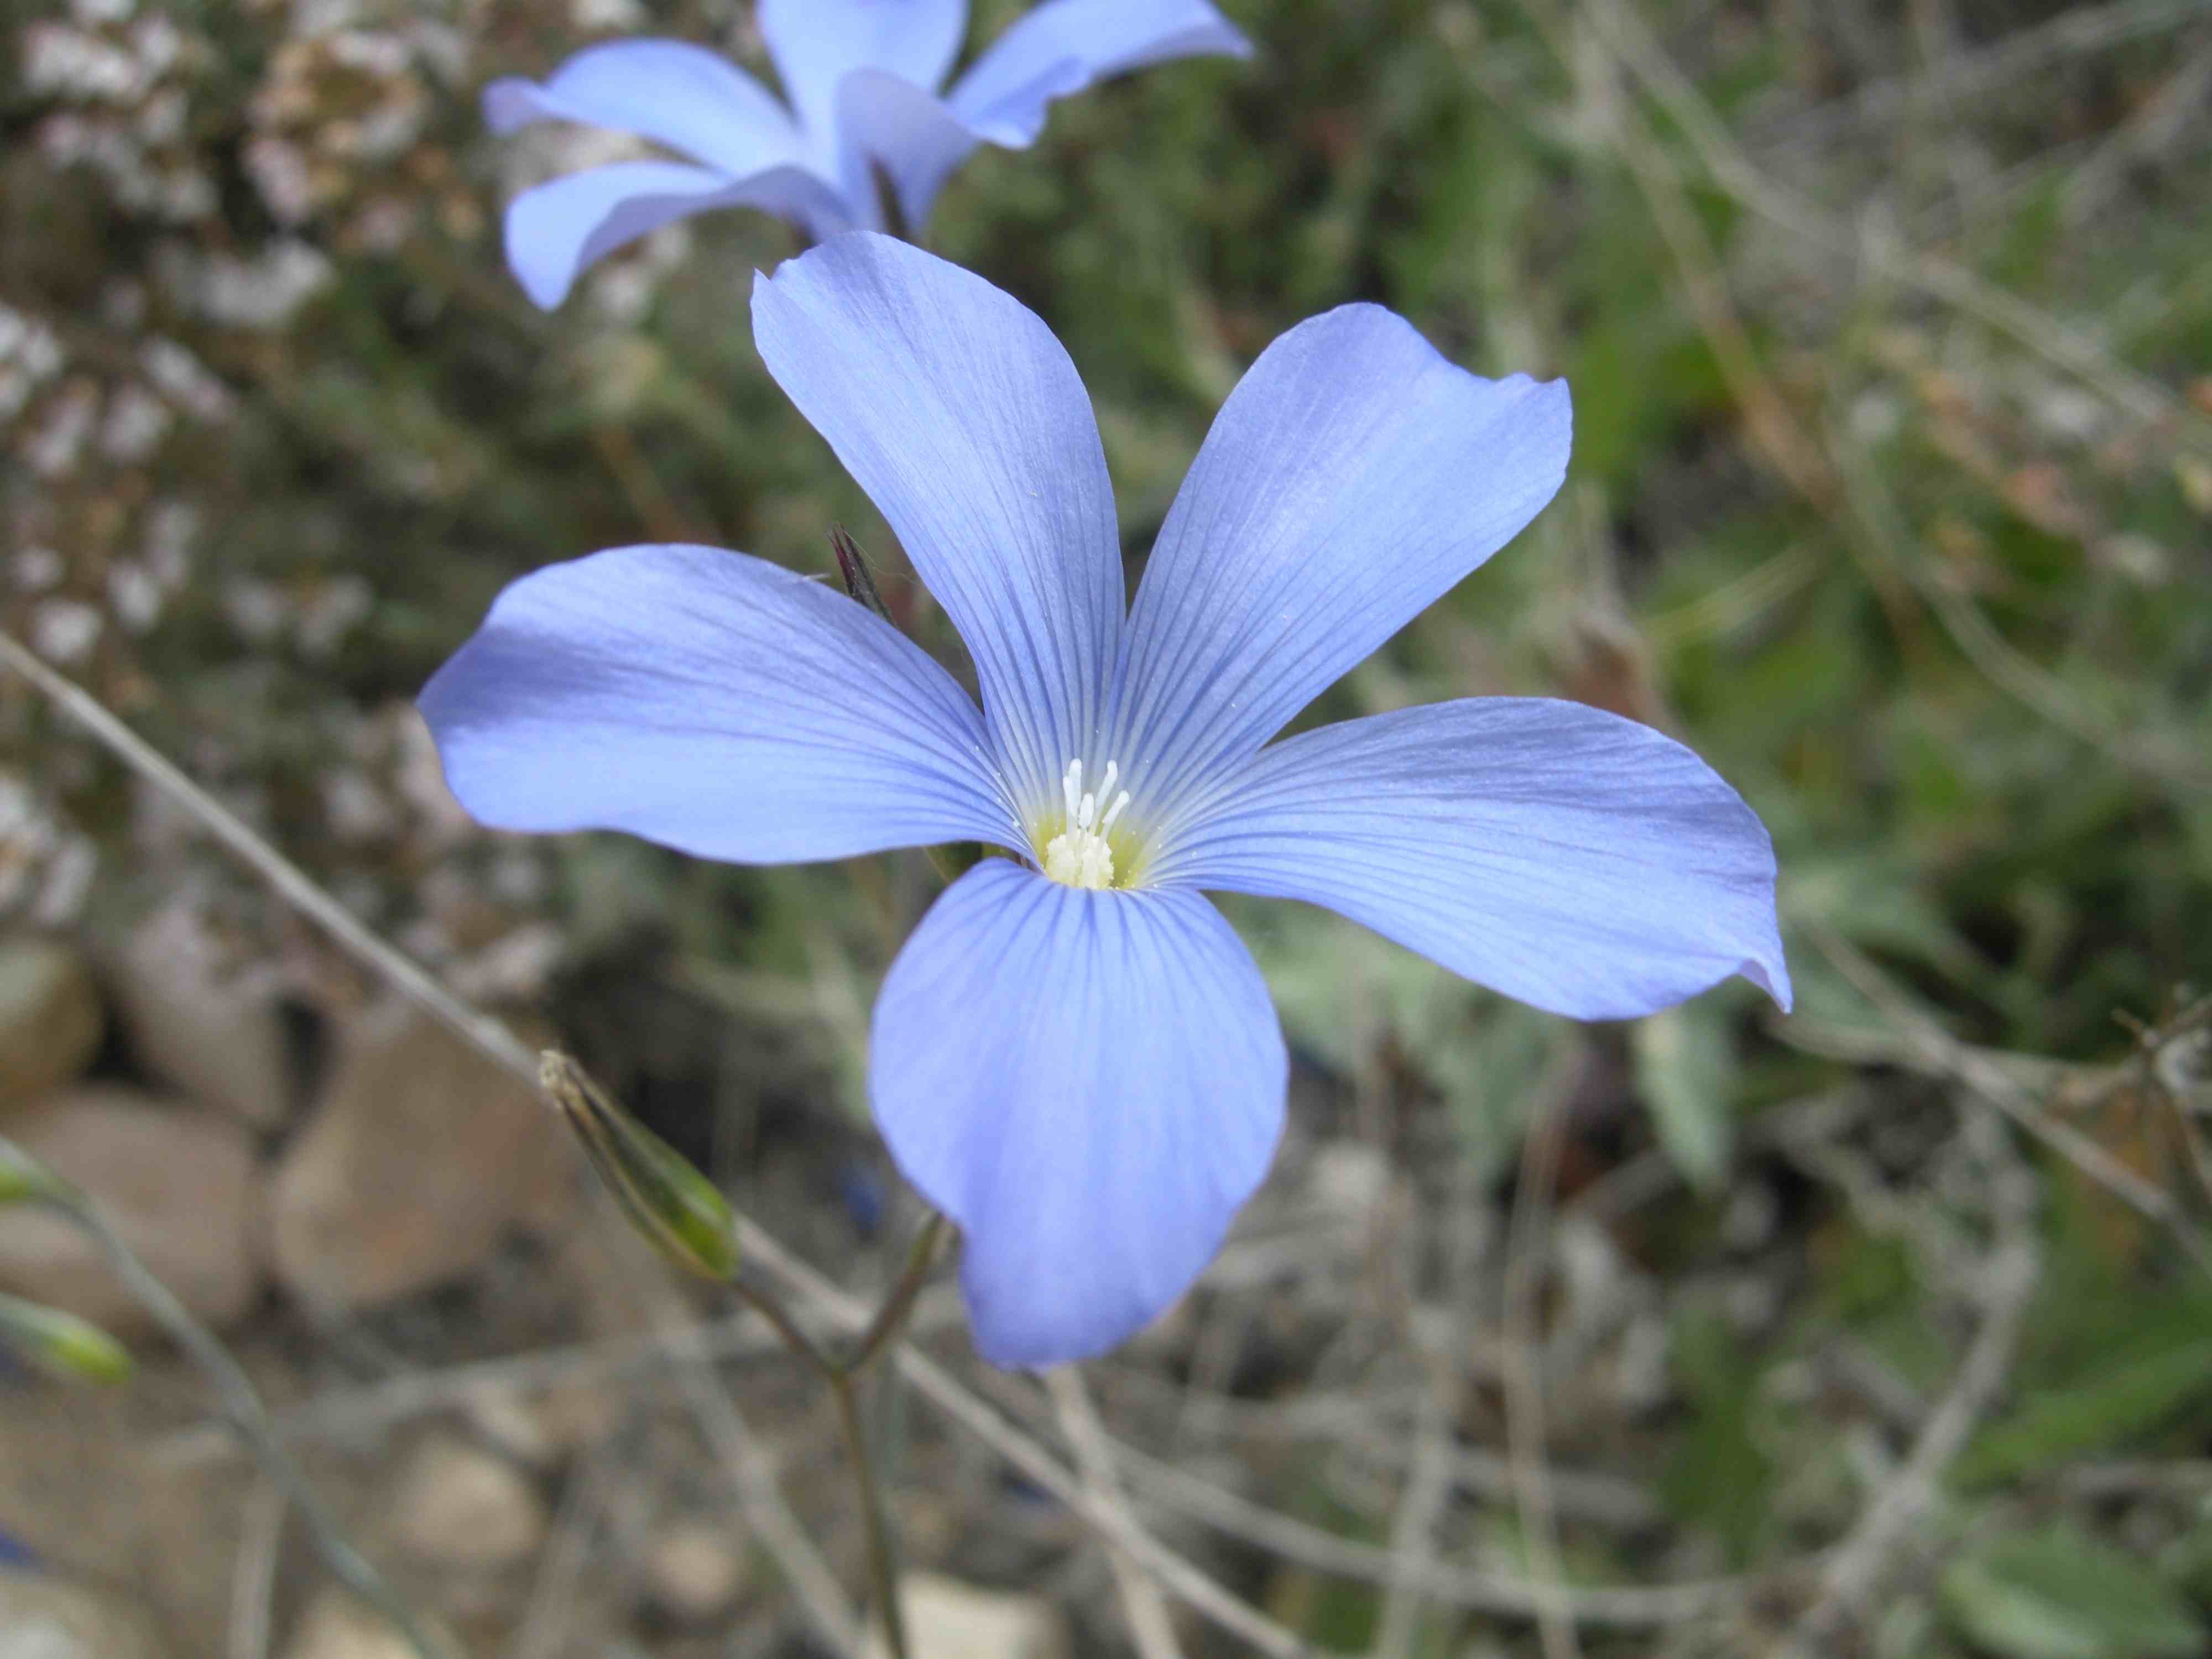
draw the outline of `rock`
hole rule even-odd
[[[279,1279],[309,1300],[349,1308],[378,1305],[462,1276],[482,1261],[512,1227],[545,1217],[550,1192],[565,1188],[571,1157],[559,1121],[533,1090],[410,1009],[386,1006],[366,1015],[349,1030],[311,1120],[289,1148],[272,1180],[272,1243]]]
[[[403,1471],[394,1498],[393,1522],[399,1546],[424,1563],[460,1571],[494,1572],[527,1559],[543,1541],[549,1523],[544,1504],[532,1484],[504,1460],[464,1441],[441,1435],[422,1443]]]
[[[623,1416],[623,1401],[617,1393],[599,1382],[581,1377],[554,1385],[538,1393],[532,1409],[538,1428],[555,1456],[569,1456],[599,1445],[615,1431]]]
[[[76,951],[57,940],[23,934],[0,942],[0,1110],[31,1101],[76,1080],[92,1060],[104,1031],[101,1001],[86,964]]]
[[[651,1541],[645,1562],[645,1589],[654,1611],[680,1624],[702,1625],[714,1621],[733,1608],[747,1585],[747,1555],[734,1522],[714,1523],[692,1518],[672,1523]]]
[[[88,1194],[154,1273],[199,1318],[216,1325],[234,1321],[252,1308],[264,1279],[258,1182],[253,1150],[244,1130],[222,1120],[117,1085],[88,1085],[50,1097],[11,1126],[11,1136],[33,1157]],[[18,1207],[0,1212],[0,1288],[65,1310],[120,1334],[149,1328],[152,1322],[116,1278],[104,1256],[72,1226],[48,1212]]]
[[[258,1128],[274,1128],[289,1117],[295,1098],[291,1060],[272,976],[263,973],[231,971],[195,907],[180,901],[161,911],[138,928],[106,964],[119,1022],[136,1058],[150,1075],[197,1103],[222,1111]]]
[[[912,1659],[1066,1659],[1071,1641],[1064,1616],[1050,1602],[1036,1595],[983,1590],[939,1575],[915,1573],[902,1579],[901,1595]],[[877,1659],[887,1651],[879,1637],[871,1637],[871,1653]]]
[[[418,1659],[416,1650],[387,1620],[362,1607],[344,1591],[327,1587],[318,1592],[301,1617],[285,1650],[286,1659]]]
[[[144,1615],[110,1596],[100,1595],[56,1578],[0,1568],[0,1659],[158,1659],[166,1653]]]

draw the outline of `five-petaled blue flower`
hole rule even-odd
[[[1190,1285],[1270,1165],[1285,1109],[1286,1050],[1261,975],[1206,890],[1292,897],[1335,909],[1477,981],[1551,1012],[1600,1019],[1648,1014],[1741,972],[1788,1004],[1769,838],[1750,808],[1690,751],[1649,728],[1570,702],[1497,696],[1407,708],[1269,741],[1307,703],[1516,534],[1555,493],[1567,461],[1571,411],[1564,383],[1480,380],[1445,361],[1398,316],[1351,305],[1293,328],[1258,359],[1222,410],[1159,534],[1130,608],[1107,468],[1089,402],[1070,361],[1040,319],[981,279],[888,237],[857,234],[830,241],[755,283],[753,325],[766,366],[879,507],[970,650],[982,706],[907,636],[831,588],[753,557],[695,546],[626,547],[518,580],[421,699],[454,793],[485,823],[531,831],[618,828],[703,857],[757,863],[825,860],[951,840],[1000,846],[940,896],[890,969],[872,1018],[872,1104],[900,1169],[965,1232],[963,1275],[980,1352],[1001,1365],[1043,1365],[1098,1353],[1143,1327]]]
[[[485,117],[497,132],[553,118],[629,132],[690,155],[696,164],[643,160],[596,167],[527,191],[508,207],[505,233],[510,265],[531,297],[546,309],[559,305],[584,267],[659,225],[713,208],[744,205],[778,214],[822,240],[849,229],[884,229],[877,170],[890,182],[908,228],[918,234],[942,183],[981,142],[1026,149],[1040,134],[1049,102],[1115,73],[1188,55],[1250,53],[1249,43],[1205,0],[1048,0],[1024,16],[939,98],[937,94],[966,33],[966,0],[760,0],[758,23],[793,107],[787,111],[753,77],[713,52],[677,41],[647,40],[599,45],[573,56],[544,84],[505,77],[485,88]]]

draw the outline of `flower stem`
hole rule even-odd
[[[858,1401],[856,1380],[848,1370],[833,1370],[830,1377],[861,1499],[873,1601],[892,1659],[910,1659],[898,1589],[896,1555],[890,1521],[878,1484]]]
[[[857,1378],[896,1341],[906,1322],[948,1234],[949,1224],[942,1214],[933,1211],[914,1239],[900,1277],[842,1367],[848,1376]]]
[[[732,1283],[740,1298],[768,1321],[793,1353],[824,1377],[832,1377],[839,1372],[836,1362],[817,1343],[807,1335],[774,1294],[740,1278]]]
[[[951,1231],[946,1218],[933,1211],[915,1237],[900,1275],[850,1353],[836,1358],[806,1334],[774,1294],[740,1278],[732,1282],[740,1297],[770,1323],[793,1352],[828,1382],[835,1400],[861,1503],[873,1605],[882,1625],[890,1659],[910,1659],[899,1594],[896,1542],[860,1404],[859,1386],[867,1369],[896,1343]]]
[[[947,1235],[949,1223],[933,1210],[915,1237],[900,1276],[850,1354],[824,1369],[836,1397],[861,1497],[873,1598],[893,1659],[908,1659],[908,1649],[899,1595],[896,1544],[859,1405],[859,1382],[869,1366],[895,1342],[903,1328]]]

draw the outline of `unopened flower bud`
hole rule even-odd
[[[62,1380],[115,1384],[127,1379],[134,1366],[127,1350],[103,1330],[70,1314],[0,1294],[0,1347],[15,1352],[48,1375]]]
[[[738,1261],[732,1212],[720,1191],[702,1173],[622,1107],[570,1057],[549,1049],[541,1055],[540,1084],[578,1137],[600,1177],[606,1182],[633,1224],[668,1259],[690,1272],[722,1282],[735,1277]]]
[[[65,1202],[71,1196],[71,1189],[11,1141],[0,1136],[0,1205],[39,1200]]]

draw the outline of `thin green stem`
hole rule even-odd
[[[739,1296],[772,1325],[791,1351],[820,1375],[832,1390],[860,1499],[873,1603],[892,1659],[908,1659],[909,1650],[899,1595],[896,1540],[860,1404],[859,1384],[868,1367],[897,1341],[949,1233],[950,1224],[941,1214],[933,1212],[911,1243],[902,1273],[850,1354],[839,1360],[808,1335],[773,1293],[739,1279],[733,1285]]]
[[[841,1373],[839,1365],[813,1339],[808,1336],[774,1294],[740,1278],[731,1282],[734,1290],[744,1302],[767,1320],[793,1353],[827,1379],[835,1380]]]
[[[890,1525],[875,1474],[867,1437],[859,1407],[855,1381],[849,1372],[837,1370],[830,1374],[831,1385],[861,1498],[873,1602],[884,1629],[891,1659],[908,1659],[909,1651],[897,1587],[897,1571]]]
[[[842,1367],[848,1375],[857,1378],[895,1342],[905,1326],[949,1232],[950,1224],[942,1214],[933,1211],[912,1243],[901,1276]]]

